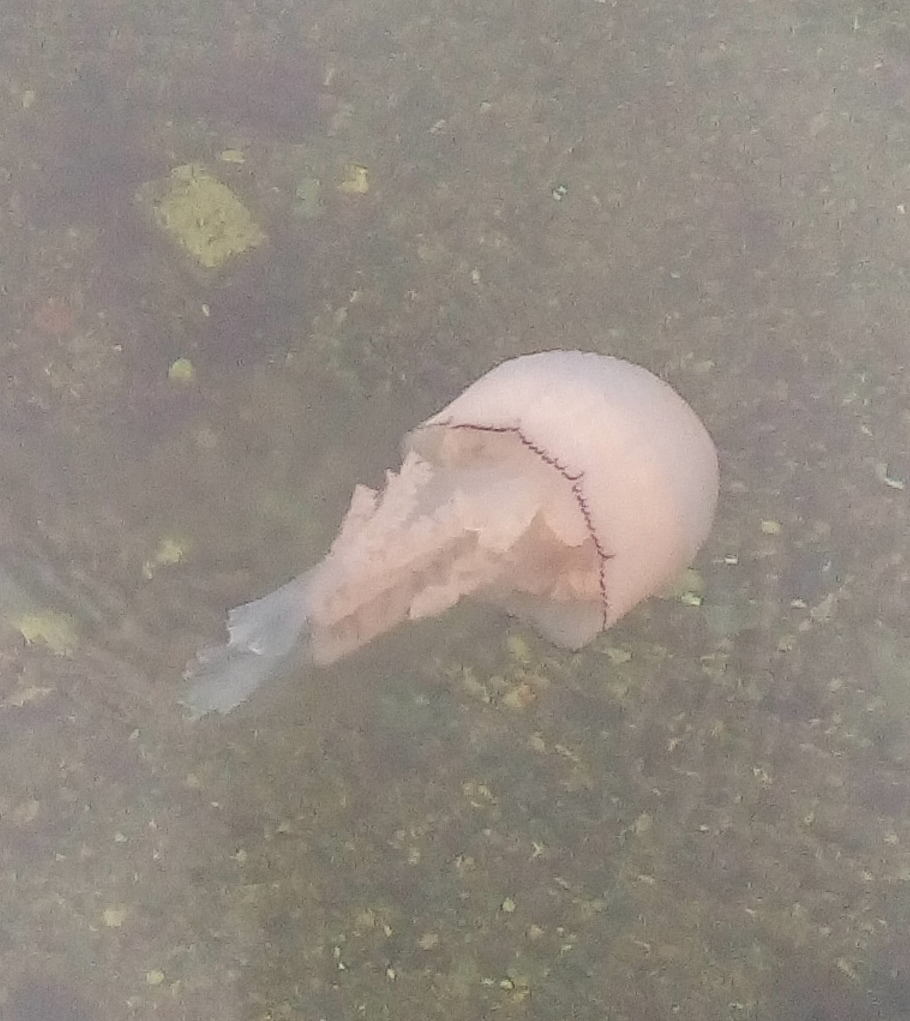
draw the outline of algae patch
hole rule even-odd
[[[146,183],[139,188],[135,198],[141,210],[152,219],[153,223],[200,266],[210,270],[219,270],[233,257],[258,247],[266,240],[266,235],[234,192],[199,164],[186,164],[173,169],[167,178]]]
[[[12,624],[20,633],[28,644],[43,644],[58,655],[70,655],[77,642],[75,623],[69,615],[46,609],[38,611],[17,614],[12,619]]]

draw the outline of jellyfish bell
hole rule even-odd
[[[531,623],[549,640],[564,647],[578,649],[664,585],[691,561],[710,531],[717,499],[718,469],[714,443],[693,411],[673,389],[643,368],[610,356],[572,351],[549,351],[510,360],[496,367],[405,437],[400,471],[389,472],[382,492],[358,485],[336,538],[324,560],[280,589],[229,612],[229,643],[203,650],[186,671],[191,683],[183,700],[191,716],[228,711],[245,700],[296,648],[316,666],[334,662],[403,621],[437,615],[466,596],[492,604]]]
[[[407,437],[406,448],[415,449],[431,461],[446,466],[468,465],[480,457],[500,466],[510,464],[513,475],[537,474],[541,481],[539,513],[556,544],[550,543],[551,567],[561,567],[559,552],[583,554],[587,600],[578,589],[569,597],[560,593],[558,583],[570,580],[558,570],[549,577],[555,587],[530,616],[551,641],[579,648],[645,598],[658,591],[690,562],[710,532],[717,496],[718,469],[714,444],[693,411],[674,390],[643,368],[613,357],[570,351],[551,351],[507,361],[490,372]],[[529,614],[525,590],[507,590],[500,595],[520,617]]]

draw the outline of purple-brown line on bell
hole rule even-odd
[[[538,446],[522,433],[519,427],[493,427],[477,423],[466,423],[446,422],[445,427],[451,429],[467,429],[481,432],[512,433],[533,453],[540,457],[543,462],[555,470],[570,484],[580,511],[588,527],[590,536],[600,561],[599,580],[603,610],[603,630],[608,626],[609,603],[604,574],[606,561],[612,558],[613,554],[607,553],[602,546],[593,524],[582,487],[584,476],[582,472],[572,473],[560,461],[555,453]]]

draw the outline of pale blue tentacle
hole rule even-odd
[[[249,699],[264,682],[277,674],[292,652],[305,644],[307,633],[306,595],[309,575],[304,574],[259,599],[232,609],[228,617],[229,642],[201,650],[185,671],[184,678],[190,682],[181,700],[190,718],[197,719],[212,712],[227,713]]]

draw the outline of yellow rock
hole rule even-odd
[[[120,928],[127,917],[127,911],[121,907],[110,907],[105,909],[102,916],[105,926],[115,928]]]
[[[187,358],[179,358],[174,361],[169,368],[168,373],[168,379],[174,383],[188,384],[194,382],[196,377],[196,370],[191,360]]]
[[[21,614],[13,619],[13,624],[29,644],[43,644],[59,655],[65,655],[71,652],[76,642],[76,630],[71,618],[64,614],[49,610]]]
[[[161,538],[156,549],[151,557],[144,562],[143,569],[143,577],[150,579],[155,575],[160,567],[172,566],[183,561],[187,552],[189,544],[185,539],[172,536],[166,536]]]
[[[150,212],[153,222],[197,263],[207,269],[219,269],[232,257],[257,247],[266,240],[266,235],[234,192],[199,164],[188,164],[174,168],[167,179],[147,183],[139,188],[135,198],[141,208]]]
[[[356,164],[350,164],[345,167],[342,178],[337,187],[340,192],[350,194],[366,194],[370,189],[368,167]]]

